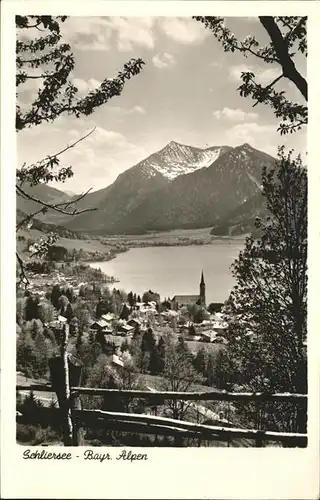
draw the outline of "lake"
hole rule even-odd
[[[115,284],[116,288],[123,289],[127,292],[132,291],[142,296],[143,292],[150,289],[160,294],[161,298],[172,297],[177,294],[198,294],[201,273],[203,269],[206,286],[206,297],[207,305],[211,302],[223,302],[227,299],[232,288],[235,283],[230,271],[230,266],[243,248],[244,244],[242,240],[228,240],[207,245],[132,248],[127,252],[119,254],[112,261],[89,263],[92,267],[100,269],[109,276],[113,276],[120,281]]]

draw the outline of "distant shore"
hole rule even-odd
[[[177,230],[165,233],[153,233],[145,235],[123,235],[106,237],[99,239],[99,243],[108,247],[108,251],[104,254],[100,252],[94,258],[82,260],[90,265],[90,263],[109,261],[113,259],[119,254],[134,248],[163,247],[174,247],[197,246],[221,244],[228,242],[230,244],[235,243],[244,242],[247,235],[243,235],[234,237],[230,236],[214,236],[207,233],[211,228],[196,230]],[[192,234],[188,235],[189,231]]]

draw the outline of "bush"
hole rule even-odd
[[[19,424],[18,422],[16,430],[16,441],[23,443],[27,443],[31,445],[38,445],[47,442],[52,442],[61,441],[61,437],[60,433],[56,431],[49,426],[45,427],[41,427],[41,425]]]

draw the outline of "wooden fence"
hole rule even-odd
[[[160,405],[169,400],[189,401],[266,402],[302,402],[306,404],[308,395],[302,394],[235,393],[225,392],[156,392],[78,387],[71,387],[67,404],[60,404],[60,408],[39,408],[36,414],[32,414],[32,423],[61,422],[64,429],[64,445],[82,446],[83,440],[82,427],[99,427],[126,432],[193,438],[209,441],[230,441],[241,438],[254,441],[256,446],[262,446],[264,442],[271,441],[281,443],[286,446],[307,446],[307,435],[302,433],[275,432],[249,429],[241,429],[234,427],[205,425],[158,416],[97,410],[81,409],[79,400],[80,395],[101,396],[117,396],[120,400],[141,399],[154,406]],[[48,392],[54,390],[51,385],[16,385],[17,391],[29,391]],[[30,423],[30,416],[18,413],[16,421]]]
[[[307,406],[307,394],[236,393],[223,392],[185,392],[125,390],[79,387],[75,385],[74,380],[79,383],[80,377],[74,376],[74,368],[77,363],[70,365],[70,357],[67,353],[68,327],[66,327],[61,342],[61,350],[60,357],[53,359],[50,365],[52,384],[39,384],[17,385],[15,390],[20,391],[56,392],[59,408],[39,408],[31,414],[27,412],[17,413],[17,422],[31,424],[38,423],[43,424],[56,423],[61,424],[63,431],[63,441],[65,446],[80,446],[84,444],[83,434],[83,427],[92,428],[98,428],[133,433],[173,436],[177,445],[185,438],[209,441],[225,441],[229,443],[235,439],[253,440],[257,447],[263,446],[267,442],[276,442],[286,446],[298,446],[303,447],[307,445],[307,434],[301,433],[274,432],[265,430],[243,429],[226,425],[208,425],[191,422],[153,415],[86,409],[82,409],[80,395],[110,397],[113,401],[118,400],[127,401],[135,399],[144,400],[148,405],[156,407],[167,401],[200,401],[253,402],[257,403],[270,402],[298,403],[302,408],[302,413],[306,418]]]

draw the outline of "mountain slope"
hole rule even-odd
[[[274,158],[245,144],[235,148],[225,146],[202,149],[184,145],[172,141],[168,145],[119,175],[112,185],[89,194],[77,204],[77,209],[94,208],[98,209],[73,217],[48,214],[40,218],[46,222],[64,225],[67,229],[89,233],[104,234],[112,234],[123,233],[132,234],[155,230],[164,230],[180,228],[196,228],[212,226],[219,234],[240,233],[244,227],[251,226],[254,214],[261,209],[262,199],[260,195],[261,185],[261,172],[263,166],[271,167],[276,163]],[[70,199],[67,194],[46,186],[36,186],[39,192],[44,188],[43,198],[52,201]],[[18,206],[23,212],[30,213],[30,208]]]
[[[203,149],[183,145],[172,141],[165,147],[121,174],[111,186],[99,191],[99,198],[94,200],[95,193],[90,194],[82,201],[88,206],[95,206],[98,210],[94,212],[90,212],[77,216],[66,222],[67,227],[76,230],[84,231],[107,232],[111,233],[120,231],[135,232],[135,226],[139,227],[129,215],[135,212],[141,204],[155,193],[167,187],[172,181],[180,176],[205,167],[230,149],[226,146]],[[129,225],[123,222],[129,218]]]
[[[216,224],[232,211],[257,194],[261,188],[261,171],[263,166],[273,166],[275,159],[245,144],[229,151],[215,161],[211,166],[198,170],[193,173],[180,176],[172,181],[168,186],[155,192],[145,200],[132,212],[126,215],[119,229],[125,231],[130,228],[136,231],[157,230],[165,230],[177,228],[186,228],[205,227]]]
[[[125,215],[136,208],[149,193],[164,186],[169,182],[168,179],[156,171],[143,167],[139,164],[119,175],[115,182],[110,186],[99,192],[99,198],[95,200],[95,193],[91,194],[83,200],[83,205],[97,207],[96,212],[88,212],[72,218],[66,222],[66,227],[76,230],[93,231],[98,233],[104,232],[107,227],[108,232],[116,231]]]
[[[230,212],[217,224],[212,228],[211,234],[217,236],[234,236],[249,233],[258,236],[259,232],[255,227],[255,221],[256,217],[265,218],[267,214],[264,197],[260,191]]]
[[[45,222],[36,217],[32,219],[32,223],[25,224],[18,233],[19,235],[23,230],[27,231],[31,229],[41,231],[43,235],[50,233],[54,233],[61,237],[65,238],[69,238],[78,239],[85,238],[86,235],[83,235],[80,233],[66,229],[64,226],[59,225]],[[27,214],[22,212],[20,209],[17,209],[17,214],[16,218],[17,222],[24,220],[27,216]]]
[[[70,200],[71,196],[66,193],[62,191],[52,187],[46,184],[40,184],[31,187],[27,185],[23,185],[23,190],[28,194],[44,202],[48,203],[53,204]],[[36,202],[23,197],[24,196],[17,195],[16,199],[17,203],[17,209],[26,214],[30,214],[37,211],[41,208],[40,204]],[[57,223],[64,220],[64,216],[54,211],[50,210],[44,215],[38,215],[37,217],[48,222],[52,222]]]

